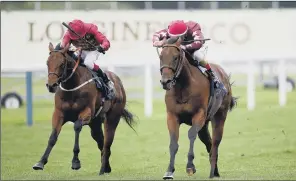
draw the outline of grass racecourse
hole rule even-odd
[[[73,154],[74,137],[73,124],[66,124],[63,128],[58,140],[43,171],[35,171],[31,168],[40,158],[44,151],[51,131],[51,119],[53,107],[53,100],[51,101],[34,101],[34,125],[30,127],[25,126],[25,108],[14,110],[1,109],[1,179],[6,180],[22,179],[53,180],[59,179],[68,180],[86,180],[90,179],[99,180],[117,180],[121,179],[128,180],[161,180],[169,161],[169,137],[166,122],[165,105],[163,100],[154,100],[154,115],[150,118],[146,118],[143,113],[144,107],[142,100],[129,100],[128,109],[138,116],[137,135],[122,121],[119,125],[112,147],[111,163],[112,171],[109,175],[98,176],[100,165],[100,154],[95,142],[90,135],[90,129],[86,126],[81,130],[80,145],[81,150],[79,156],[82,166],[80,170],[74,172],[71,168],[71,162]],[[296,91],[289,93],[287,106],[281,108],[278,104],[278,95],[276,90],[265,90],[258,88],[256,92],[256,110],[250,112],[246,108],[246,88],[234,87],[233,94],[241,97],[238,102],[238,106],[229,114],[226,122],[223,139],[219,149],[219,167],[221,179],[230,180],[254,179],[275,180],[296,180]],[[185,172],[189,142],[187,136],[188,126],[182,125],[180,133],[179,150],[176,157],[176,166],[175,179],[184,180],[208,179],[210,168],[208,157],[205,147],[198,138],[196,141],[195,148],[195,163],[197,170],[196,174],[190,177]]]

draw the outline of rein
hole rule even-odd
[[[54,52],[60,52],[66,60],[66,63],[64,63],[60,66],[64,66],[64,69],[62,75],[59,75],[55,72],[50,72],[49,71],[48,76],[52,74],[56,75],[58,78],[58,83],[61,90],[69,92],[70,91],[74,91],[79,89],[85,85],[93,81],[95,79],[93,78],[92,78],[80,85],[72,89],[66,89],[62,87],[62,83],[64,83],[68,81],[74,74],[77,69],[80,62],[80,55],[77,57],[79,57],[75,64],[74,68],[72,70],[71,74],[67,77],[68,64],[66,55],[64,53],[57,50],[53,51]],[[65,79],[63,78],[66,77]]]
[[[179,47],[175,45],[171,44],[166,44],[168,45],[163,45],[162,48],[167,47],[173,47],[177,48],[180,53],[178,57],[178,63],[176,67],[172,67],[168,65],[165,64],[160,67],[160,71],[162,75],[162,70],[163,68],[167,68],[171,69],[174,73],[174,75],[171,81],[173,85],[176,83],[176,80],[179,76],[184,65],[185,52]],[[160,57],[160,55],[158,47],[157,48],[157,52],[159,57]]]
[[[64,53],[57,50],[53,51],[54,52],[60,52],[66,60],[66,63],[64,63],[60,66],[64,66],[63,72],[62,75],[59,75],[55,72],[50,72],[49,71],[48,76],[52,74],[56,75],[58,77],[58,81],[61,83],[62,81],[63,83],[68,81],[74,74],[79,64],[80,60],[80,55],[79,57],[75,64],[74,68],[72,70],[71,74],[67,77],[68,64],[67,60],[68,62],[66,55]],[[50,54],[52,53],[51,51]],[[63,78],[66,77],[65,79]]]

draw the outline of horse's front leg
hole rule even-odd
[[[173,179],[173,174],[175,170],[174,163],[175,165],[175,157],[178,150],[179,145],[178,144],[179,134],[179,130],[180,124],[179,124],[177,116],[175,114],[168,112],[167,115],[167,124],[169,132],[170,138],[170,143],[169,147],[170,151],[170,160],[169,165],[165,174],[163,177],[163,179]]]
[[[52,130],[48,143],[47,147],[44,153],[39,162],[36,163],[33,167],[34,170],[43,170],[45,165],[48,161],[49,154],[56,143],[63,124],[64,124],[64,116],[62,112],[56,108],[55,108],[52,119]]]
[[[78,120],[74,122],[75,139],[73,151],[72,168],[73,170],[77,170],[81,168],[81,164],[78,156],[80,151],[79,142],[79,136],[82,129],[83,125],[88,124],[91,118],[91,109],[88,107],[87,107],[79,114],[78,119]]]
[[[189,130],[188,132],[188,136],[190,143],[190,145],[188,155],[188,160],[187,164],[186,171],[189,176],[193,175],[196,171],[196,170],[195,166],[193,162],[194,158],[194,143],[196,139],[198,133],[204,125],[205,123],[205,109],[202,109],[202,108],[193,116],[192,121],[192,126]]]

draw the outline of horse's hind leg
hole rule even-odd
[[[75,141],[73,151],[72,167],[70,167],[74,170],[77,170],[81,168],[81,165],[80,161],[78,157],[80,151],[79,142],[79,136],[82,129],[83,125],[84,122],[88,122],[91,118],[91,109],[88,107],[87,107],[79,114],[78,118],[79,119],[75,121],[74,125],[75,137]]]
[[[93,139],[97,142],[97,145],[100,151],[101,151],[101,155],[102,157],[102,153],[104,141],[104,137],[102,129],[102,123],[101,118],[98,117],[93,120],[92,121],[89,126],[90,126],[91,131],[91,135]]]
[[[220,177],[217,164],[218,160],[218,148],[222,139],[223,134],[224,124],[226,119],[227,113],[227,111],[223,111],[219,110],[215,115],[212,121],[212,145],[210,155],[210,163],[211,165],[210,178],[216,177]]]
[[[111,146],[113,142],[115,134],[116,129],[120,120],[121,115],[111,112],[111,113],[107,115],[107,119],[104,122],[104,141],[102,154],[101,161],[101,168],[99,174],[99,175],[103,175],[105,173],[110,173],[111,171],[111,167],[109,161],[109,160],[111,153]]]
[[[63,124],[64,124],[63,115],[63,114],[60,110],[56,109],[55,109],[53,114],[52,123],[52,131],[50,137],[48,141],[48,144],[46,149],[44,153],[39,162],[36,163],[33,167],[34,170],[43,170],[44,168],[44,164],[45,166],[48,161],[48,158],[50,153],[52,149],[56,143]]]
[[[204,144],[206,147],[207,152],[210,154],[212,144],[212,140],[208,129],[208,123],[210,122],[206,122],[204,126],[198,133],[198,135],[200,139]]]

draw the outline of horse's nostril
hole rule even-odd
[[[159,81],[162,83],[160,84],[166,84],[170,82],[170,80],[168,79],[163,79]]]
[[[58,83],[55,83],[51,86],[55,87],[58,86]]]

